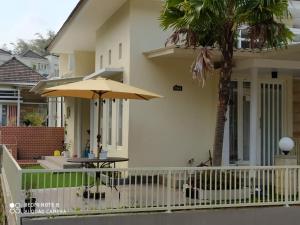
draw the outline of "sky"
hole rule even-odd
[[[11,48],[10,42],[15,42],[19,38],[28,40],[34,38],[36,33],[46,34],[48,30],[58,31],[71,12],[78,2],[80,0],[0,0],[1,13],[0,14],[0,49],[5,43],[10,50]]]

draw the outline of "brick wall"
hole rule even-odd
[[[57,149],[62,149],[62,145],[64,138],[64,128],[36,127],[0,127],[0,144],[6,144],[8,148],[12,151],[13,155],[19,160],[30,160],[37,157],[53,155],[53,151]]]

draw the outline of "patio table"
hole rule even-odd
[[[78,158],[68,159],[67,162],[76,163],[81,163],[84,168],[88,168],[92,165],[97,164],[97,168],[103,168],[112,164],[113,164],[114,168],[116,167],[116,163],[119,162],[126,162],[130,160],[128,158],[116,157],[109,157],[105,159],[95,158]],[[101,194],[101,196],[105,195],[105,193],[99,193],[98,190],[98,182],[100,178],[100,172],[96,172],[97,188],[95,195],[96,195],[95,198],[99,199]],[[86,185],[86,189],[83,194],[84,197],[88,197],[88,188]],[[116,184],[112,186],[111,187],[115,188],[118,191]],[[87,183],[86,181],[87,177],[85,175],[85,184]],[[92,198],[95,196],[91,195]],[[119,194],[119,199],[120,197],[120,192]]]
[[[82,164],[85,168],[87,168],[91,165],[97,164],[97,168],[104,168],[105,166],[113,164],[115,169],[116,162],[125,162],[130,160],[128,158],[116,157],[107,157],[106,159],[94,158],[80,158],[68,159],[67,162],[78,163]]]

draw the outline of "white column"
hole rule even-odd
[[[20,88],[18,88],[17,92],[18,90],[17,108],[17,126],[20,126]]]
[[[77,99],[75,100],[76,110],[76,121],[75,125],[76,133],[76,151],[77,149],[76,153],[78,157],[81,157],[82,145],[82,137],[83,133],[82,128],[82,112],[81,108],[82,104],[81,103],[81,99]]]
[[[53,102],[54,98],[48,98],[48,127],[53,127],[55,126],[54,111],[54,104]]]
[[[250,165],[258,165],[259,163],[257,160],[258,144],[259,132],[259,128],[258,99],[258,72],[257,68],[252,68],[251,71],[251,93],[250,114]]]
[[[62,97],[58,97],[57,99],[56,97],[56,125],[57,127],[61,127],[63,126],[62,121],[63,116],[62,107],[63,102],[62,101]]]

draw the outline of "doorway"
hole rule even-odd
[[[232,85],[231,90],[228,114],[229,128],[229,164],[249,164],[250,156],[250,93],[251,83],[247,81],[232,81],[231,84]]]

